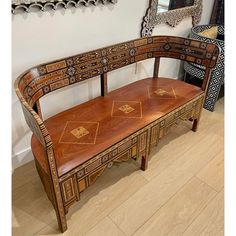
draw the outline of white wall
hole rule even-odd
[[[149,0],[118,0],[117,4],[93,6],[67,10],[62,9],[54,12],[25,13],[12,16],[12,80],[14,81],[18,75],[33,66],[56,59],[76,54],[101,47],[140,37],[141,22],[148,6]],[[94,97],[98,96],[100,87],[98,77],[87,82],[64,89],[58,91],[42,99],[41,103],[45,119],[46,118],[66,108]],[[33,159],[30,149],[30,141],[31,133],[24,120],[19,102],[13,90],[12,101],[12,136],[13,158],[13,169]],[[109,74],[109,89],[113,89],[141,78],[152,75],[152,69],[153,61],[149,60],[126,68]],[[160,25],[154,29],[153,35],[170,35],[187,36],[191,27],[191,17],[182,21],[177,27],[173,28],[167,25]],[[173,60],[164,61],[161,65],[160,75],[176,77],[179,70],[179,63]],[[214,0],[203,0],[204,8],[200,24],[208,24]]]

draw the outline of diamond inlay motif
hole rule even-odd
[[[148,90],[150,99],[151,98],[168,99],[176,99],[176,95],[175,90],[171,87],[159,86],[161,87],[149,87]]]
[[[76,121],[67,121],[63,130],[61,134],[61,136],[59,140],[59,143],[70,144],[94,144],[96,143],[96,139],[99,126],[99,123],[97,122]]]
[[[167,51],[169,51],[171,48],[170,44],[168,43],[167,42],[164,46],[164,49]]]
[[[127,104],[124,105],[120,107],[119,106],[119,110],[120,110],[125,113],[127,114],[135,110],[135,109],[130,106]]]
[[[72,130],[71,133],[73,135],[78,139],[79,139],[84,136],[90,133],[89,132],[89,131],[82,126],[78,127]]]
[[[156,93],[158,95],[162,96],[166,94],[170,94],[168,92],[162,89],[159,89],[153,92]]]
[[[139,101],[113,101],[112,109],[111,114],[112,117],[116,117],[133,118],[142,118],[142,103]]]

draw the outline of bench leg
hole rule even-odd
[[[52,197],[51,201],[52,201],[54,208],[56,212],[57,219],[59,228],[62,233],[66,231],[67,229],[67,223],[66,218],[65,211],[62,198],[62,194],[59,182],[57,173],[56,164],[54,157],[54,154],[52,146],[51,146],[47,148],[47,152],[48,160],[47,158],[48,163],[49,177],[48,175],[50,185],[50,189]]]
[[[42,168],[35,157],[35,162],[36,168],[42,183],[44,187],[44,189],[47,194],[48,198],[52,204],[55,210],[59,228],[62,233],[66,231],[67,229],[67,225],[65,212],[63,204],[62,199],[61,191],[60,191],[58,179],[55,179],[54,177],[54,183],[52,176],[49,176]]]
[[[58,225],[60,230],[62,233],[66,231],[67,230],[66,215],[64,214],[60,214],[59,210],[57,209],[56,208],[56,213]]]
[[[204,100],[202,100],[200,107],[200,109],[196,116],[197,117],[195,117],[189,120],[192,121],[193,121],[192,130],[192,131],[196,132],[198,129],[199,123],[200,121],[203,108],[202,108]]]
[[[144,155],[146,156],[142,156],[141,163],[141,170],[145,171],[147,169],[148,165],[148,155]]]
[[[195,119],[193,120],[192,131],[196,132],[198,128],[199,123],[199,119]]]
[[[53,188],[53,183],[51,183],[51,185],[52,197],[53,197],[52,201],[56,214],[58,225],[59,228],[62,233],[66,231],[67,229],[67,225],[66,214],[62,201],[62,196],[60,190],[56,192],[55,191],[55,185]]]
[[[196,132],[198,130],[199,122],[201,117],[202,109],[201,109],[196,119],[193,119],[192,131]]]
[[[148,166],[148,162],[150,150],[150,145],[151,133],[151,129],[148,129],[147,132],[143,133],[142,135],[143,139],[141,143],[145,145],[142,146],[142,151],[144,150],[146,151],[142,153],[141,162],[141,170],[145,171],[146,170]]]

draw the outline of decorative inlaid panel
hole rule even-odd
[[[69,179],[63,182],[62,185],[64,199],[66,203],[70,201],[74,198],[75,198],[75,192],[73,184],[73,178],[69,178]]]
[[[133,146],[131,150],[131,156],[135,158],[137,154],[137,146]]]
[[[82,127],[84,126],[80,126],[76,128],[71,131],[72,134],[78,139],[79,139],[84,136],[90,133],[89,132],[86,128]]]
[[[112,106],[112,110],[111,115],[113,117],[117,117],[134,118],[142,118],[142,106],[141,102],[137,101],[114,101]]]
[[[149,58],[166,56],[168,52],[168,57],[193,62],[205,66],[214,67],[219,52],[217,47],[213,45],[209,45],[206,43],[200,45],[198,41],[177,37],[156,36],[148,38],[135,40],[115,45],[98,50],[93,51],[80,54],[75,56],[44,64],[30,70],[30,72],[22,76],[19,82],[20,93],[31,107],[37,102],[39,98],[57,89],[100,75],[121,67]],[[129,104],[121,104],[124,105],[129,105],[134,109],[136,108]],[[66,61],[66,66],[64,69],[65,63]]]
[[[84,169],[82,169],[78,171],[77,174],[77,178],[79,178],[79,179],[84,176],[85,172]]]
[[[131,155],[130,154],[130,150],[127,150],[126,152],[121,155],[116,159],[115,158],[115,162],[121,162],[128,161],[130,159]]]
[[[106,166],[104,166],[95,172],[88,176],[89,184],[90,185],[94,183],[99,176],[103,173],[106,168]]]
[[[86,174],[81,178],[81,177],[78,173],[82,172],[81,171],[77,172],[77,175],[78,191],[81,192],[96,181],[99,176],[104,172],[106,168],[111,168],[114,162],[123,162],[127,161],[132,157],[136,157],[137,153],[137,146],[133,146],[131,147],[125,143],[126,147],[126,149],[121,153],[116,155],[109,159],[108,160],[108,155],[106,155],[102,157],[97,159],[85,168],[85,172],[82,173]],[[107,161],[102,162],[105,156],[106,160]],[[127,142],[130,143],[132,142]]]
[[[99,123],[97,122],[68,121],[65,126],[60,138],[59,142],[61,143],[76,144],[95,144],[98,130],[99,126]]]
[[[54,63],[46,65],[47,72],[51,73],[50,72],[64,68],[65,68],[67,67],[66,62],[64,59],[63,61],[61,61]]]
[[[159,139],[158,134],[159,136],[159,124],[154,126],[151,128],[151,135],[150,146],[152,147],[157,145]]]
[[[102,164],[101,159],[98,159],[92,163],[85,168],[85,173],[88,173],[100,166]]]
[[[118,147],[118,153],[120,153],[127,149],[131,147],[132,143],[132,140],[129,140],[129,141],[125,143]]]
[[[165,87],[162,86],[158,87],[148,87],[148,91],[149,95],[150,98],[167,99],[176,99],[177,96],[176,95],[175,90],[171,87]]]
[[[140,155],[145,153],[146,148],[147,144],[147,138],[150,138],[148,137],[147,136],[147,132],[143,132],[139,137],[139,151]]]
[[[81,192],[86,189],[86,183],[85,179],[83,179],[78,182],[79,192]]]
[[[177,126],[182,120],[197,119],[199,116],[203,101],[203,97],[204,99],[203,95],[201,98],[191,102],[187,104],[182,108],[168,114],[162,122],[160,123],[159,138],[160,139],[166,135],[173,126]],[[152,141],[152,136],[151,139]]]
[[[126,114],[127,114],[135,110],[135,109],[130,106],[131,105],[126,104],[122,106],[118,108],[118,109]]]

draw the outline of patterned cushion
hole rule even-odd
[[[213,39],[216,39],[217,38],[218,30],[218,26],[213,26],[215,27],[212,27],[203,31],[198,33],[199,35],[205,37]]]

